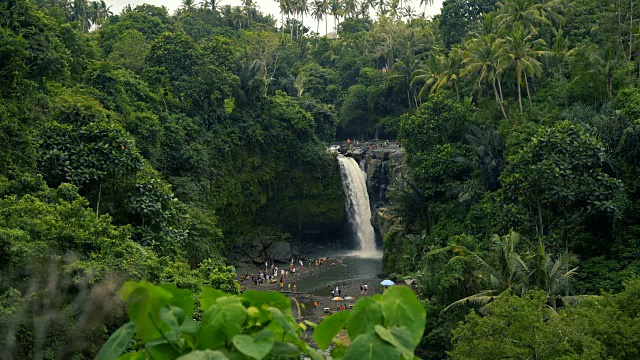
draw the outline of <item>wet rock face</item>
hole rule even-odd
[[[349,144],[341,146],[339,150],[343,154],[354,158],[360,165],[366,175],[367,189],[371,206],[372,218],[372,223],[377,234],[378,240],[385,236],[385,232],[380,225],[378,217],[379,211],[383,211],[393,204],[389,194],[394,190],[405,186],[405,179],[407,169],[404,158],[404,149],[393,142],[365,142],[357,144]]]
[[[404,164],[404,149],[393,142],[375,141],[377,142],[364,142],[356,144],[352,143],[341,146],[339,151],[346,156],[353,157],[360,165],[367,175],[367,187],[371,204],[372,214],[379,208],[388,205],[390,201],[387,195],[389,190],[403,185],[404,174],[406,173],[406,167]]]

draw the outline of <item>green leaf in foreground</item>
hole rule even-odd
[[[402,286],[395,286],[389,288],[383,295],[380,301],[384,318],[384,326],[389,329],[395,326],[406,327],[410,333],[414,348],[418,345],[422,337],[426,324],[426,311],[414,294],[409,288]]]
[[[360,335],[370,333],[374,333],[374,325],[383,323],[382,309],[379,301],[371,297],[366,297],[359,300],[354,308],[351,312],[351,314],[347,322],[347,328],[348,334],[351,339],[354,339]]]
[[[200,296],[199,295],[200,307],[203,312],[207,310],[215,303],[217,299],[221,297],[228,296],[220,290],[207,286],[202,289]]]
[[[350,312],[346,311],[342,311],[331,315],[320,322],[314,331],[313,338],[319,348],[323,350],[327,349],[338,332],[343,329],[349,318]]]
[[[393,347],[393,346],[382,340],[374,333],[368,333],[357,337],[350,345],[343,359],[346,360],[390,360],[399,359],[400,355],[400,351]]]
[[[275,341],[274,335],[271,330],[262,330],[253,337],[248,335],[237,335],[233,337],[232,341],[234,345],[239,351],[245,355],[257,360],[261,360],[269,354],[274,345]]]
[[[195,351],[185,355],[179,357],[177,360],[229,360],[223,353],[219,351],[207,350],[201,351]]]
[[[135,332],[135,324],[132,322],[128,322],[122,326],[111,335],[107,341],[102,347],[95,359],[98,360],[114,360],[118,358],[127,347]]]
[[[404,358],[410,360],[414,358],[414,353],[415,347],[412,340],[410,332],[404,327],[395,327],[390,330],[380,325],[376,325],[375,328],[377,334],[384,340],[388,342],[399,350],[400,350]]]

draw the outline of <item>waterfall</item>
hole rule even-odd
[[[353,255],[366,258],[377,258],[381,257],[381,252],[376,250],[375,235],[374,230],[371,224],[371,215],[369,199],[367,191],[364,173],[353,158],[338,155],[338,160],[340,165],[343,184],[346,196],[346,206],[349,218],[349,222],[357,239],[359,250]]]

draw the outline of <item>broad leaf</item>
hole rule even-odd
[[[243,304],[247,307],[254,306],[258,308],[267,307],[274,307],[280,310],[285,314],[291,314],[291,303],[289,299],[282,294],[275,292],[267,292],[252,290],[247,290],[241,295]]]
[[[127,302],[127,311],[130,319],[135,323],[137,337],[144,341],[149,341],[161,337],[161,334],[156,325],[163,331],[168,331],[169,327],[163,324],[159,317],[159,309],[167,304],[172,297],[171,293],[157,286],[145,282],[137,283],[132,283],[136,286],[131,286],[130,282],[126,283],[121,292],[122,296]]]
[[[388,342],[399,350],[400,350],[404,358],[410,360],[414,358],[415,345],[413,345],[413,340],[410,331],[404,327],[395,327],[390,330],[380,325],[376,325],[375,328],[377,334],[384,340]]]
[[[229,360],[224,354],[219,351],[207,350],[203,350],[201,351],[194,351],[188,354],[178,357],[177,360]]]
[[[253,337],[248,335],[238,335],[233,337],[232,341],[234,345],[239,351],[245,355],[257,360],[261,360],[268,355],[274,346],[275,341],[273,332],[269,330],[262,330]]]
[[[141,350],[133,353],[128,353],[121,356],[116,360],[145,360],[147,359],[147,355],[145,351]]]
[[[185,319],[185,315],[183,311],[179,308],[174,306],[168,306],[160,309],[159,311],[160,319],[165,323],[170,326],[173,331],[179,331],[180,326],[181,326]]]
[[[205,312],[215,303],[217,299],[222,297],[227,296],[223,291],[207,286],[203,288],[199,297],[200,305],[200,309]]]
[[[324,350],[328,348],[332,341],[339,331],[343,329],[349,318],[350,312],[346,311],[342,311],[331,315],[320,322],[314,331],[313,338],[319,348]]]
[[[181,309],[184,313],[184,317],[191,317],[195,308],[194,301],[190,290],[184,289],[179,289],[176,285],[172,284],[162,284],[161,288],[169,292],[173,295],[169,302],[170,305],[175,306]]]
[[[128,322],[113,333],[102,347],[95,359],[98,360],[114,360],[118,358],[127,347],[135,332],[135,324],[132,322]]]
[[[360,335],[370,333],[374,333],[375,329],[373,328],[378,324],[383,324],[382,308],[379,301],[371,297],[366,297],[360,299],[352,311],[347,323],[347,329],[349,337],[353,339]]]
[[[400,358],[400,351],[395,348],[386,342],[382,341],[375,333],[368,333],[359,336],[351,343],[343,359],[346,360],[394,360]]]
[[[410,331],[414,348],[418,345],[422,337],[426,323],[426,311],[415,295],[409,288],[402,286],[395,286],[389,288],[381,298],[382,312],[384,316],[384,327],[391,328],[395,326],[405,327]]]
[[[271,352],[276,358],[285,357],[285,358],[290,357],[296,358],[300,356],[301,351],[298,347],[288,342],[276,341]]]
[[[234,336],[242,333],[244,324],[246,317],[246,309],[241,305],[240,300],[236,297],[223,297],[217,299],[215,303],[203,314],[202,329],[198,337],[198,349],[215,349],[220,347]]]

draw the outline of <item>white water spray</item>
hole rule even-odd
[[[338,155],[338,160],[340,165],[343,184],[346,196],[346,205],[350,223],[358,241],[359,250],[353,255],[364,258],[380,258],[382,255],[380,251],[376,249],[375,236],[374,230],[371,224],[371,215],[369,199],[367,191],[364,173],[353,158]]]

